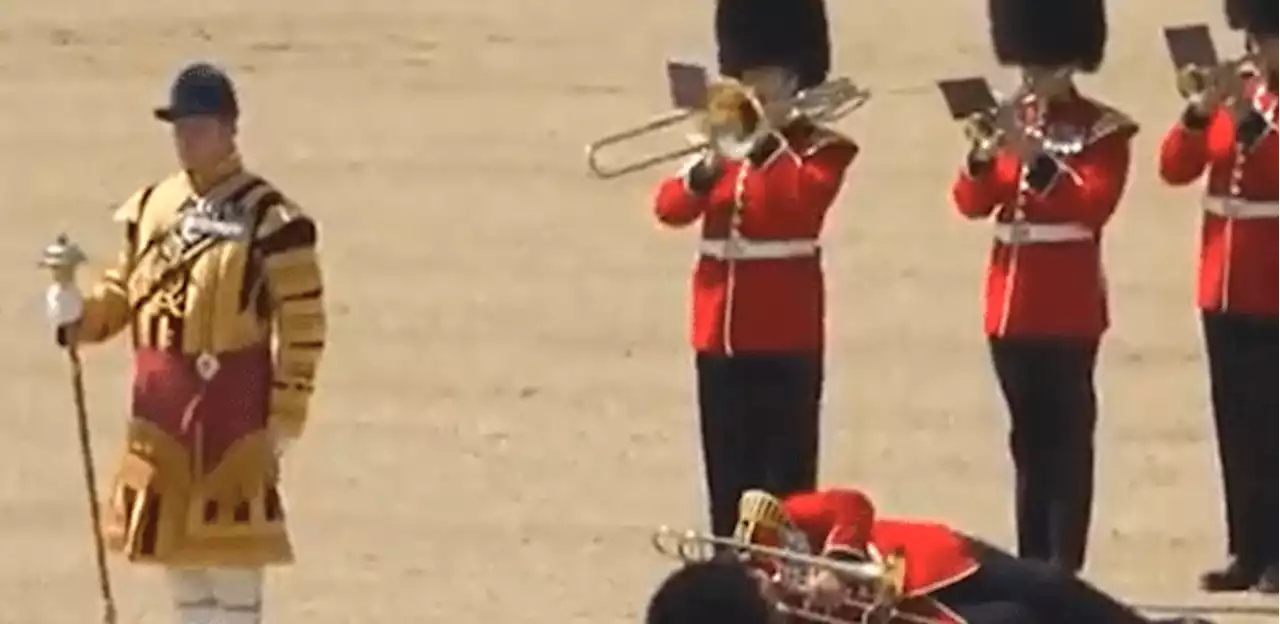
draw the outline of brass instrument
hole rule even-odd
[[[1084,136],[1074,136],[1064,140],[1047,135],[1042,126],[1047,102],[1035,92],[1031,82],[1024,80],[1012,93],[1000,99],[995,110],[979,112],[966,119],[964,129],[966,139],[973,143],[978,150],[991,153],[1007,141],[1010,134],[1016,134],[1025,139],[1033,146],[1036,154],[1051,157],[1057,166],[1079,183],[1079,174],[1065,161],[1064,156],[1076,154],[1084,149]]]
[[[681,532],[662,526],[652,536],[652,544],[660,554],[687,563],[710,561],[720,551],[731,551],[739,558],[759,557],[776,561],[784,568],[833,572],[857,587],[870,589],[870,596],[847,597],[843,605],[832,612],[822,611],[804,604],[796,605],[784,600],[776,605],[779,610],[803,621],[824,624],[866,624],[869,620],[881,624],[939,624],[935,619],[898,611],[894,607],[904,594],[905,558],[897,553],[891,553],[881,561],[863,562],[848,562],[689,531]],[[783,574],[782,590],[789,596],[802,596],[805,592],[802,586],[784,581],[791,575]],[[866,614],[877,614],[881,619],[869,619]],[[847,616],[850,612],[858,614],[857,620]]]
[[[964,132],[965,136],[979,151],[992,153],[998,148],[1006,133],[1010,131],[1022,131],[1023,127],[1021,113],[1026,107],[1035,103],[1035,97],[1029,83],[1024,81],[1013,93],[1000,99],[995,109],[978,112],[965,119]]]
[[[1212,66],[1187,65],[1179,69],[1177,77],[1177,89],[1182,96],[1189,100],[1203,99],[1210,94],[1217,94],[1229,103],[1239,100],[1244,86],[1243,73],[1248,70],[1257,67],[1257,53],[1249,53],[1237,58],[1224,61]]]
[[[598,179],[611,179],[710,149],[716,149],[717,139],[744,140],[774,129],[745,119],[749,110],[763,122],[765,108],[747,86],[735,80],[725,79],[708,86],[708,103],[705,109],[679,109],[653,118],[639,125],[604,136],[586,146],[587,168]],[[857,86],[848,78],[839,78],[800,92],[788,100],[769,105],[791,110],[793,115],[805,116],[817,123],[829,123],[845,117],[865,104],[870,98],[870,92]],[[643,156],[611,166],[601,164],[600,152],[606,148],[619,145],[687,121],[696,119],[698,132],[692,136],[690,145]],[[750,102],[749,107],[736,107],[734,113],[725,113],[731,108],[730,103]]]

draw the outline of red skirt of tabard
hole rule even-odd
[[[241,350],[217,354],[217,370],[206,381],[197,370],[197,355],[143,348],[136,350],[132,405],[133,417],[150,422],[180,442],[197,460],[202,473],[206,473],[216,467],[229,446],[248,435],[266,428],[272,373],[272,353],[266,344]]]

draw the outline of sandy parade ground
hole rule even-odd
[[[713,58],[709,1],[366,0],[176,2],[43,0],[8,4],[0,13],[0,193],[3,198],[0,394],[6,403],[0,437],[0,624],[95,622],[96,589],[66,363],[49,339],[39,306],[47,276],[33,266],[43,245],[64,229],[101,262],[120,241],[109,207],[173,166],[165,127],[149,118],[177,67],[198,56],[225,64],[240,86],[247,158],[320,219],[333,327],[311,426],[286,463],[299,564],[271,577],[268,621],[286,623],[452,622],[546,624],[636,622],[652,584],[671,566],[648,548],[656,525],[701,526],[703,519],[686,306],[693,233],[661,232],[650,215],[650,193],[661,169],[606,183],[585,174],[582,144],[665,109],[664,59],[676,54]],[[878,92],[866,108],[837,125],[864,146],[828,227],[829,366],[823,447],[824,482],[865,484],[888,513],[940,517],[1010,545],[1011,469],[1004,450],[1006,421],[981,334],[978,289],[990,233],[955,216],[947,191],[964,146],[930,81],[980,72],[1009,84],[990,56],[981,2],[920,0],[873,3],[832,0],[830,4],[837,70]],[[1157,141],[1180,109],[1159,29],[1164,25],[1209,20],[1225,53],[1239,50],[1213,0],[1112,1],[1108,63],[1086,86],[1142,123],[1128,192],[1106,238],[1114,325],[1103,346],[1098,494],[1088,577],[1144,604],[1270,606],[1223,622],[1275,622],[1274,603],[1240,596],[1208,599],[1193,591],[1196,574],[1222,557],[1218,474],[1193,292],[1198,190],[1163,188],[1154,169]],[[85,353],[100,477],[110,475],[126,416],[127,347],[121,342]],[[116,564],[114,569],[123,622],[168,623],[166,598],[158,573]]]

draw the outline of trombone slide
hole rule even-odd
[[[710,139],[700,139],[693,144],[655,153],[613,165],[607,164],[601,154],[609,148],[655,132],[696,117],[702,117],[702,126],[715,125],[715,121],[708,122],[709,108],[686,108],[676,110],[653,118],[636,126],[607,135],[587,145],[585,149],[589,173],[599,179],[611,179],[700,152],[712,146]],[[862,107],[870,97],[870,92],[860,88],[847,78],[839,78],[798,93],[791,99],[776,103],[779,107],[787,107],[819,123],[828,123],[839,119]],[[736,97],[745,97],[763,117],[763,108],[749,89],[733,80],[711,86],[712,93],[721,92],[726,102]],[[717,135],[717,128],[702,128],[706,135]]]
[[[789,551],[784,549],[748,543],[732,539],[700,534],[692,531],[678,532],[668,527],[660,527],[653,536],[652,543],[659,553],[687,562],[709,560],[717,548],[734,550],[740,554],[757,555],[771,558],[784,563],[809,567],[815,569],[831,571],[849,579],[862,582],[879,582],[886,577],[886,567],[876,562],[849,562]]]
[[[619,165],[609,166],[601,163],[601,152],[612,146],[627,142],[633,139],[683,122],[693,117],[699,111],[688,109],[680,109],[655,117],[648,121],[634,127],[607,135],[587,145],[585,149],[588,169],[598,179],[611,179],[699,152],[708,146],[707,141],[656,154]]]

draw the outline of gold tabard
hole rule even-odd
[[[191,453],[179,442],[148,421],[136,419],[129,424],[127,447],[103,516],[103,531],[109,547],[132,561],[187,566],[257,566],[292,562],[293,556],[278,485],[278,473],[267,431],[250,435],[233,444],[215,470],[204,476],[193,474]]]
[[[103,530],[111,547],[133,560],[168,564],[233,566],[283,563],[292,560],[276,466],[275,440],[296,438],[303,429],[326,329],[315,223],[268,182],[240,167],[232,161],[218,183],[197,190],[188,174],[178,173],[132,196],[115,214],[127,234],[118,260],[85,295],[85,310],[77,336],[84,342],[102,342],[129,329],[136,352],[133,409],[124,456],[107,500]],[[249,365],[232,364],[247,353],[262,353]]]

